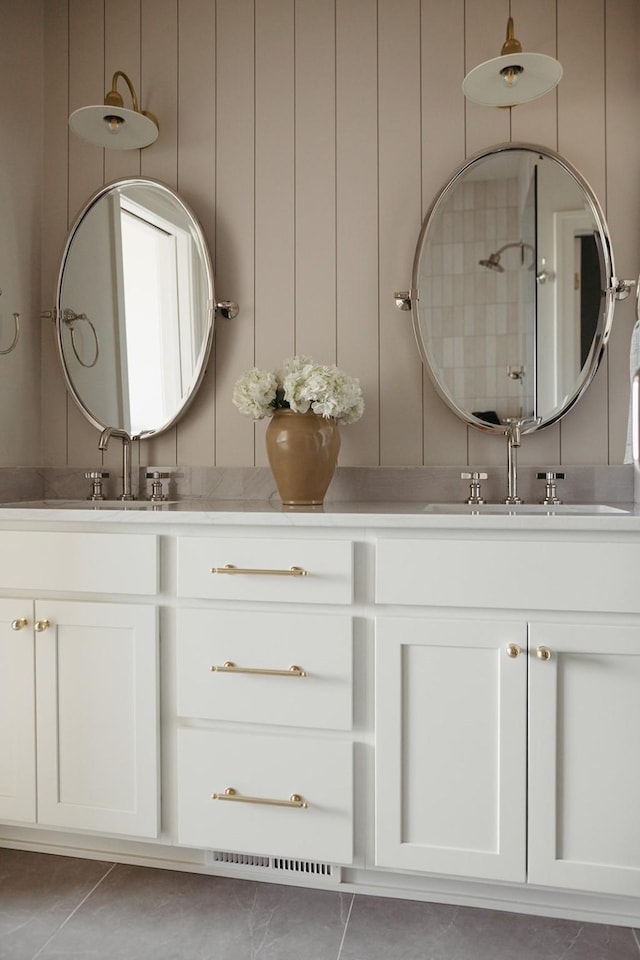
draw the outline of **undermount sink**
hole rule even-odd
[[[532,504],[520,504],[488,503],[475,505],[466,503],[431,503],[424,507],[424,513],[448,515],[455,514],[514,515],[554,515],[559,516],[582,515],[628,515],[629,511],[622,508],[604,504],[565,504],[547,505],[538,503]]]
[[[18,501],[0,504],[0,508],[27,509],[53,509],[70,510],[75,509],[98,510],[155,510],[179,502],[174,500],[153,501],[145,500],[133,500],[129,501],[111,500],[96,501],[85,499],[80,500],[64,499],[45,499],[30,501]]]

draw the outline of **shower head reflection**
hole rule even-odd
[[[504,267],[501,266],[500,261],[500,257],[499,253],[491,253],[488,259],[482,259],[479,261],[479,265],[496,271],[496,272],[504,273]]]
[[[533,253],[533,247],[529,244],[521,241],[507,243],[495,252],[490,254],[488,258],[479,260],[479,265],[503,274],[505,268],[500,263],[502,253],[510,248],[519,248],[521,252],[521,265],[524,265],[524,252],[526,248]]]

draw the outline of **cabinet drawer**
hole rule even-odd
[[[348,730],[352,725],[352,619],[346,616],[213,611],[181,609],[177,615],[177,690],[179,715],[187,717]],[[289,669],[298,666],[302,674]]]
[[[273,856],[303,858],[343,864],[352,862],[353,838],[353,768],[351,743],[310,738],[239,734],[197,729],[180,729],[178,733],[178,841],[181,845]],[[214,799],[212,795],[223,795],[230,787],[238,798],[253,798],[260,802]],[[279,805],[297,794],[308,807]]]
[[[640,592],[637,588],[637,573],[640,562],[640,543],[619,542],[602,540],[568,540],[566,536],[561,539],[530,540],[509,538],[502,540],[388,539],[378,540],[376,566],[376,603],[405,604],[515,609],[640,612]]]
[[[253,538],[198,538],[178,537],[178,596],[215,599],[349,604],[353,595],[353,546],[350,541],[257,539]],[[234,573],[219,572],[230,565],[240,572]],[[305,571],[305,575],[299,575],[292,568]]]
[[[156,535],[22,531],[2,531],[0,535],[0,582],[4,589],[18,589],[151,595],[157,593],[158,575],[157,539]]]

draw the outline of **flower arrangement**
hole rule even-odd
[[[234,385],[232,401],[242,414],[257,420],[272,415],[279,409],[288,409],[300,413],[311,411],[320,416],[346,424],[353,423],[360,419],[364,411],[364,404],[359,380],[347,375],[335,366],[322,365],[305,356],[295,356],[284,361],[282,369],[275,373],[254,368],[245,372]]]

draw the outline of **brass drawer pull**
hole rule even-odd
[[[507,656],[514,659],[518,657],[521,652],[520,646],[514,643],[507,644],[506,650]]]
[[[211,798],[215,800],[221,800],[255,804],[300,808],[308,808],[309,804],[298,794],[292,794],[288,800],[282,800],[267,798],[244,796],[238,795],[234,788],[228,786],[222,794],[218,793],[211,794]]]
[[[243,575],[261,575],[280,576],[303,577],[308,575],[308,571],[301,567],[297,566],[292,566],[288,569],[239,568],[232,564],[227,564],[222,567],[213,567],[210,572],[214,574]]]
[[[28,619],[24,618],[16,618],[11,623],[11,629],[15,631],[21,630],[28,625]]]
[[[541,646],[536,649],[536,655],[539,660],[543,661],[547,661],[551,659],[552,655],[551,651],[545,646]]]
[[[292,665],[287,669],[272,669],[260,668],[240,667],[231,661],[225,661],[223,665],[213,665],[209,668],[212,672],[231,673],[277,676],[283,676],[304,677],[308,676],[307,672],[297,665]]]
[[[44,619],[42,620],[37,620],[34,625],[35,632],[42,632],[48,629],[52,625],[48,619]]]

